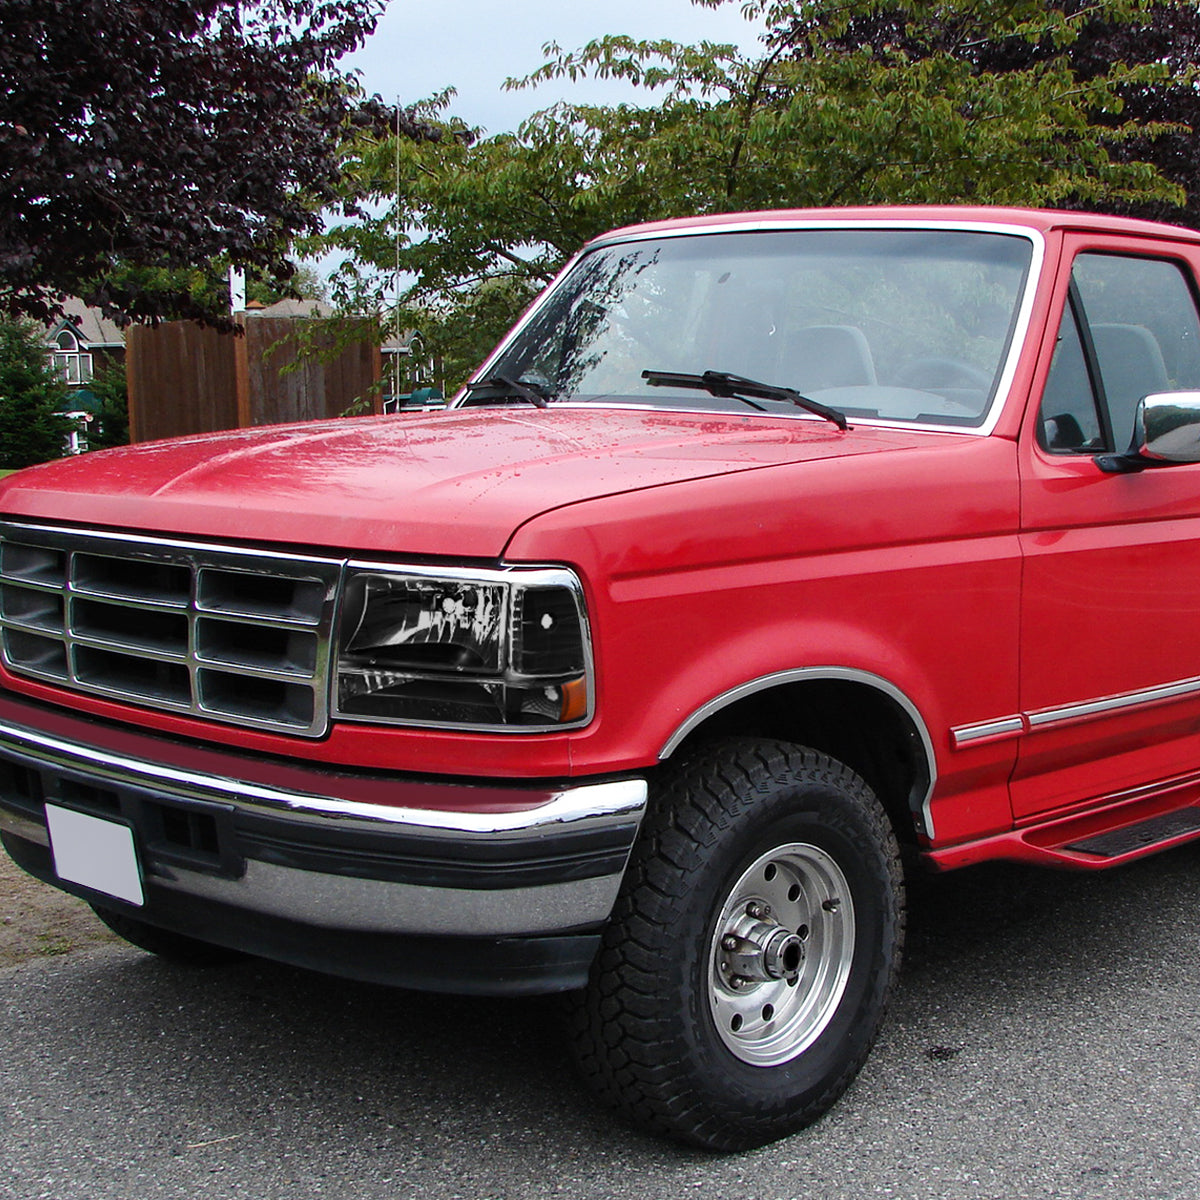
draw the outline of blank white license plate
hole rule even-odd
[[[60,878],[138,906],[145,904],[141,876],[131,828],[126,825],[98,818],[47,803],[45,807],[55,870]]]

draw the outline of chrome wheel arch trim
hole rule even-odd
[[[884,695],[898,706],[910,720],[920,739],[926,763],[928,781],[923,795],[912,799],[913,814],[919,816],[923,833],[931,839],[934,835],[931,802],[937,778],[937,762],[932,739],[925,721],[916,705],[901,689],[883,677],[861,669],[833,666],[814,666],[774,672],[739,685],[711,699],[683,720],[660,750],[658,756],[659,763],[668,760],[691,733],[706,721],[727,707],[757,693],[794,683],[832,680],[862,684]]]

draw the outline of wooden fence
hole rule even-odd
[[[242,334],[223,334],[190,322],[165,323],[155,328],[135,326],[128,331],[126,362],[129,397],[130,437],[133,442],[205,432],[339,416],[350,410],[363,413],[382,412],[380,347],[351,320],[251,317],[242,320]]]

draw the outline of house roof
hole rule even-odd
[[[64,316],[47,329],[47,342],[52,341],[63,328],[69,325],[86,348],[125,347],[125,332],[113,321],[103,316],[99,309],[86,305],[81,299],[71,297],[64,304]]]
[[[328,318],[336,315],[334,308],[326,302],[319,300],[302,300],[288,298],[264,307],[247,307],[242,313],[248,319],[265,318]]]
[[[392,334],[384,340],[381,346],[381,352],[385,354],[411,354],[414,350],[414,342],[419,349],[423,340],[418,330],[414,329],[408,329],[401,332],[399,336]]]
[[[332,318],[338,315],[337,310],[325,301],[285,299],[268,306],[246,308],[242,313],[247,319],[268,318]],[[380,348],[383,354],[409,354],[413,352],[415,342],[419,345],[421,338],[417,329],[406,329],[398,337],[393,333],[384,340]]]

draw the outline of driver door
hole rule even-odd
[[[1125,474],[1105,473],[1094,460],[1098,454],[1129,449],[1137,401],[1149,393],[1200,388],[1200,319],[1191,247],[1165,254],[1161,245],[1117,237],[1067,240],[1058,337],[1038,408],[1027,420],[1021,445],[1023,578],[1020,675],[1022,720],[1026,722],[1011,790],[1017,821],[1200,772],[1200,464],[1184,464]]]

